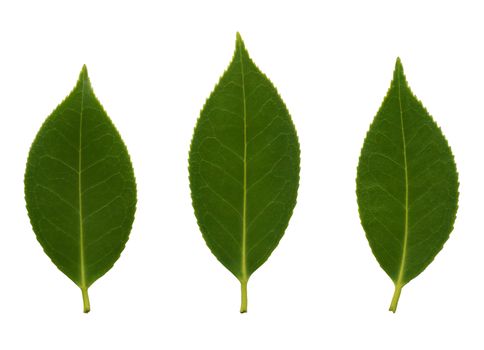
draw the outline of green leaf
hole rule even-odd
[[[94,94],[88,76],[85,65],[74,89],[46,120],[39,131],[31,147],[27,163],[25,178],[25,195],[29,217],[35,233],[45,252],[59,269],[81,288],[85,313],[90,311],[88,287],[110,269],[119,257],[127,242],[134,218],[136,202],[136,186],[131,162],[126,148],[118,132]]]
[[[417,276],[429,265],[448,239],[455,220],[458,203],[458,177],[454,160],[451,150],[442,132],[423,106],[412,93],[405,78],[401,61],[397,59],[391,86],[368,132],[362,149],[357,172],[357,197],[361,222],[374,255],[383,269],[394,282],[395,290],[390,309],[395,313],[402,287]]]
[[[296,202],[299,177],[299,145],[295,128],[284,104],[270,80],[259,70],[249,56],[241,37],[237,33],[236,48],[232,61],[204,106],[194,132],[189,158],[190,183],[193,205],[200,229],[208,246],[221,263],[238,278],[241,284],[242,301],[240,312],[247,312],[247,283],[250,277],[268,258],[284,234]]]

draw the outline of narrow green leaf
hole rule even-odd
[[[239,34],[237,34],[236,47],[232,61],[204,106],[194,132],[189,158],[190,183],[193,205],[200,229],[208,246],[221,263],[238,278],[241,284],[241,312],[247,312],[247,283],[251,274],[265,262],[277,245],[284,233],[296,202],[299,177],[299,145],[295,128],[284,104],[273,85],[251,60]]]
[[[127,242],[134,218],[136,202],[136,185],[131,162],[126,148],[118,132],[94,94],[85,65],[74,89],[46,120],[39,131],[31,147],[27,163],[25,178],[25,195],[29,217],[34,231],[45,252],[59,269],[81,288],[84,305],[84,312],[89,312],[90,308],[88,293],[89,286],[108,271],[119,257]]]
[[[412,93],[405,78],[401,61],[397,59],[391,86],[367,134],[361,153],[357,171],[357,197],[361,222],[374,255],[383,269],[395,283],[395,290],[389,311],[395,312],[401,291],[404,285],[421,273],[433,260],[449,237],[455,220],[458,202],[458,177],[453,155],[444,135],[421,103]]]

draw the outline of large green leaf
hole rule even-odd
[[[81,288],[84,304],[84,312],[90,311],[88,287],[111,268],[120,255],[126,244],[134,218],[136,199],[136,186],[131,162],[126,148],[119,134],[94,94],[88,77],[87,70],[83,67],[77,84],[74,89],[46,120],[37,135],[32,145],[28,159],[25,177],[25,195],[29,217],[38,240],[46,253],[57,267]]]
[[[452,230],[456,215],[458,199],[458,178],[454,159],[445,137],[430,115],[412,93],[406,81],[401,62],[397,59],[391,86],[368,132],[362,149],[357,172],[357,196],[361,222],[373,252],[379,263],[395,284],[395,290],[390,309],[395,313],[402,287],[418,275],[427,267],[442,248]]]
[[[273,85],[251,60],[239,34],[237,34],[236,47],[232,61],[204,106],[194,132],[189,159],[190,182],[193,204],[200,229],[208,246],[221,263],[239,279],[242,293],[241,312],[245,312],[247,307],[247,283],[251,274],[265,262],[277,245],[284,233],[296,202],[299,177],[299,146],[295,128],[284,104]]]

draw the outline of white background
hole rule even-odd
[[[115,1],[0,1],[0,224],[0,349],[9,349],[479,349],[483,348],[484,303],[483,168],[484,130],[484,12],[477,1],[292,1]],[[239,282],[211,255],[202,238],[193,215],[188,184],[187,157],[193,129],[201,107],[233,55],[236,30],[241,32],[252,59],[277,87],[291,113],[300,138],[302,161],[298,202],[284,238],[268,261],[253,275],[249,283],[249,313],[239,314]],[[131,154],[138,185],[138,207],[130,240],[116,266],[90,288],[92,313],[82,314],[81,291],[51,263],[36,240],[27,216],[23,195],[23,176],[29,147],[42,122],[74,86],[84,62],[88,68],[94,90],[123,137]],[[460,202],[455,228],[443,250],[424,272],[404,288],[396,315],[388,311],[394,286],[373,257],[358,218],[355,191],[356,167],[364,136],[388,88],[397,55],[401,57],[410,86],[441,127],[452,148],[460,175]]]

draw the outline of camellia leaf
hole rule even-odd
[[[79,286],[82,292],[85,313],[90,311],[88,292],[89,286],[108,271],[119,257],[127,242],[134,218],[136,202],[136,186],[132,166],[128,152],[118,132],[94,94],[85,65],[74,89],[46,120],[39,131],[32,145],[28,159],[25,177],[25,195],[29,217],[35,233],[45,252],[57,267]]]
[[[361,222],[373,253],[381,266],[395,284],[395,291],[389,310],[395,312],[403,286],[417,276],[429,265],[448,239],[455,220],[458,203],[458,177],[454,160],[451,150],[442,132],[420,102],[412,93],[406,81],[401,62],[397,59],[391,86],[368,132],[362,149],[357,172],[357,197]]]
[[[241,312],[247,312],[247,283],[251,274],[264,263],[275,248],[283,235],[295,206],[299,179],[300,152],[296,131],[285,105],[271,82],[256,66],[250,58],[241,38],[237,33],[236,48],[232,61],[204,106],[194,132],[189,158],[190,183],[193,205],[200,229],[208,246],[221,263],[237,277],[241,284]]]

